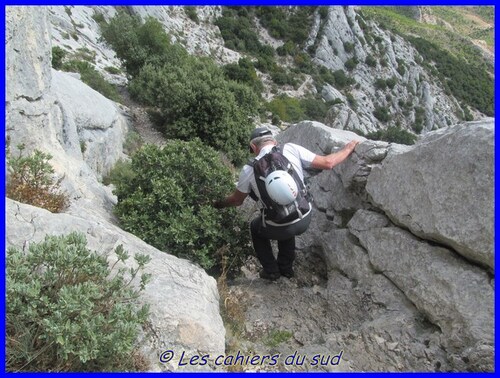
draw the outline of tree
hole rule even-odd
[[[223,152],[236,164],[242,163],[247,157],[246,146],[248,136],[253,128],[251,116],[256,113],[258,106],[258,98],[249,87],[225,79],[222,70],[209,60],[189,58],[183,66],[158,66],[147,64],[130,84],[130,92],[141,100],[159,108],[162,122],[161,131],[169,138],[188,140],[198,137],[207,144]]]

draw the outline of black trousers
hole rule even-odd
[[[257,217],[250,224],[253,246],[257,257],[262,265],[264,270],[269,273],[286,272],[291,271],[295,255],[295,236],[301,234],[306,231],[309,226],[311,219],[311,212],[299,221],[293,224],[285,226],[279,226],[263,225],[263,221],[261,216]],[[274,257],[271,244],[271,240],[277,240],[278,246],[278,252],[277,259]]]

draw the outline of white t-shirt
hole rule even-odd
[[[316,155],[316,154],[305,148],[296,144],[290,143],[286,143],[282,148],[283,154],[290,162],[302,181],[304,180],[303,168],[309,168]],[[256,183],[253,171],[253,167],[249,165],[245,165],[240,173],[237,188],[240,192],[248,194],[253,189],[254,193],[259,194]],[[271,145],[264,146],[256,158],[258,160],[271,151],[274,145],[270,144]]]

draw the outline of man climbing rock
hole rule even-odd
[[[260,273],[262,279],[275,280],[282,276],[289,278],[294,277],[293,264],[295,257],[295,237],[305,232],[309,226],[311,219],[311,206],[304,182],[303,168],[326,169],[331,169],[344,161],[354,150],[359,141],[351,141],[342,150],[325,156],[317,155],[304,147],[291,143],[287,143],[280,147],[269,129],[263,127],[254,129],[250,137],[250,149],[256,158],[242,168],[236,188],[229,196],[214,203],[214,208],[221,208],[233,206],[240,206],[248,195],[260,203],[262,207],[260,216],[254,219],[250,225],[253,245],[256,255],[263,267]],[[270,240],[276,240],[278,244],[278,256],[274,257]]]

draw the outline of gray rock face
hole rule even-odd
[[[28,154],[37,149],[49,153],[53,157],[50,161],[58,177],[64,177],[61,186],[72,200],[70,212],[80,213],[79,206],[107,219],[112,219],[110,210],[115,200],[108,189],[98,183],[119,158],[123,157],[122,146],[128,127],[128,119],[117,105],[68,74],[51,70],[49,27],[46,7],[11,7],[7,13],[7,56],[12,58],[7,67],[8,99],[6,110],[7,135],[12,153],[17,154],[17,145],[24,144]],[[22,50],[22,54],[15,53],[18,49]]]
[[[61,112],[63,124],[62,126],[63,132],[58,135],[59,143],[65,147],[65,151],[70,150],[76,158],[82,159],[96,175],[99,180],[110,171],[116,161],[123,157],[122,148],[128,129],[128,119],[123,109],[80,81],[63,72],[53,71],[52,89],[55,94]]]
[[[139,239],[102,219],[93,219],[66,214],[53,214],[43,209],[23,204],[7,199],[6,217],[8,221],[6,238],[8,246],[24,248],[31,243],[42,241],[46,235],[61,235],[76,231],[85,234],[88,242],[88,248],[108,257],[111,266],[117,260],[113,250],[120,244],[132,255],[138,253],[150,255],[151,259],[144,272],[152,274],[152,280],[146,287],[140,298],[140,303],[150,304],[149,329],[143,332],[142,339],[139,348],[149,362],[151,371],[174,370],[178,368],[175,358],[169,365],[160,365],[159,356],[163,351],[172,350],[179,354],[182,350],[189,354],[204,353],[215,355],[224,354],[225,331],[219,312],[219,298],[215,280],[207,275],[202,269],[194,266],[189,262],[164,253],[150,246]]]
[[[7,87],[6,98],[8,102],[20,99],[31,101],[40,99],[50,85],[51,78],[50,57],[52,52],[44,47],[50,45],[49,25],[46,18],[45,10],[32,7],[27,8],[31,11],[26,11],[25,7],[7,7],[6,12],[10,16],[6,18],[7,31],[6,36],[6,44],[8,48],[6,56],[6,67]],[[8,80],[11,78],[16,80]]]
[[[232,288],[248,308],[247,332],[259,336],[292,327],[293,337],[280,353],[325,354],[345,350],[344,366],[319,369],[329,371],[493,371],[493,358],[493,222],[493,120],[460,125],[427,134],[417,145],[410,147],[367,140],[351,132],[308,121],[291,126],[277,137],[281,143],[295,142],[319,154],[333,153],[355,138],[361,142],[350,158],[329,172],[308,171],[308,183],[316,201],[310,230],[298,238],[297,282],[281,278],[277,284],[259,283]],[[170,365],[158,365],[158,354],[167,349],[192,353],[223,354],[225,333],[218,308],[218,294],[214,280],[188,262],[162,253],[113,225],[111,211],[115,197],[98,181],[122,154],[121,146],[128,125],[124,110],[69,75],[50,70],[50,30],[45,7],[7,7],[7,128],[11,146],[25,142],[28,152],[36,148],[53,154],[51,162],[71,197],[71,206],[66,214],[56,214],[7,200],[7,244],[20,247],[43,239],[45,234],[61,234],[76,230],[86,234],[90,248],[108,254],[111,264],[115,259],[112,252],[119,243],[132,252],[148,253],[153,259],[147,269],[154,276],[141,301],[151,304],[151,333],[144,332],[140,349],[150,359],[152,371],[176,370],[175,358]],[[360,64],[352,73],[361,86],[351,94],[363,109],[356,121],[347,104],[338,104],[338,113],[330,112],[337,127],[369,131],[377,128],[372,113],[376,99],[398,111],[398,105],[372,86],[375,77],[398,77],[403,84],[395,86],[393,98],[411,99],[413,105],[422,106],[427,117],[425,125],[428,129],[456,121],[454,101],[444,98],[419,67],[408,65],[402,76],[396,66],[414,58],[411,46],[371,25],[387,50],[387,66],[368,69]],[[317,59],[332,69],[341,68],[352,54],[343,50],[343,42],[352,43],[356,56],[365,58],[370,51],[362,49],[363,30],[359,26],[354,8],[329,8],[329,26],[318,48]],[[83,17],[82,36],[92,27],[92,13],[85,7],[71,9],[72,16],[62,7],[50,15],[61,27],[58,37],[62,38],[63,27],[71,27]],[[165,25],[183,29],[191,21],[176,22],[180,9],[160,10]],[[216,16],[209,6],[198,13],[204,21]],[[113,7],[97,7],[108,17],[114,13]],[[260,349],[246,348],[268,354],[269,346],[260,344]],[[153,10],[143,7],[134,10],[144,16]],[[103,49],[101,67],[107,66],[106,53]],[[339,55],[332,54],[335,45]]]
[[[364,337],[364,348],[370,349],[369,357],[364,355],[357,368],[379,354],[378,346],[383,345],[396,354],[389,366],[396,370],[416,370],[491,371],[493,367],[493,287],[489,272],[475,263],[492,268],[488,261],[493,261],[492,237],[493,223],[492,207],[493,173],[493,121],[487,120],[455,126],[430,133],[413,147],[363,140],[349,158],[331,171],[311,172],[309,183],[315,202],[316,210],[309,230],[298,238],[297,246],[308,254],[319,251],[328,272],[327,296],[338,299],[340,295],[350,297],[353,302],[361,301],[371,320],[364,319],[356,326],[350,326],[349,331],[357,335],[376,326],[386,330],[385,334],[374,332],[372,338]],[[278,136],[280,142],[295,142],[317,153],[329,153],[344,145],[352,135],[311,122],[303,122],[289,128]],[[337,346],[342,342],[356,350],[358,345],[339,335],[340,339],[330,345]],[[395,323],[406,329],[417,329],[425,331],[400,334],[394,327]],[[476,249],[463,258],[466,245]],[[457,242],[451,243],[444,235],[452,235]],[[436,241],[450,246],[446,248],[435,245]],[[342,279],[334,272],[340,272]]]
[[[379,167],[373,169],[366,187],[375,204],[386,212],[393,222],[408,228],[413,233],[425,239],[437,241],[451,247],[469,259],[492,268],[494,260],[493,249],[493,183],[494,123],[492,119],[483,121],[459,125],[432,133],[425,137],[411,150],[385,162]]]
[[[368,251],[370,261],[375,270],[388,277],[429,320],[440,327],[444,335],[443,341],[449,351],[467,357],[472,351],[476,352],[484,347],[491,352],[493,345],[493,288],[486,272],[467,263],[453,252],[444,248],[436,247],[417,239],[406,231],[393,227],[373,228],[368,231],[351,230],[359,239],[364,248]]]
[[[416,61],[419,55],[412,45],[400,37],[380,28],[377,24],[363,20],[362,14],[355,7],[343,6],[330,6],[328,10],[328,16],[323,26],[321,36],[318,32],[310,34],[308,45],[313,45],[315,38],[318,42],[313,61],[333,71],[343,70],[360,85],[357,89],[351,89],[350,93],[357,106],[345,102],[332,108],[327,118],[327,124],[336,128],[361,131],[365,133],[399,123],[405,129],[411,130],[414,123],[417,110],[423,109],[425,115],[422,126],[424,132],[456,123],[460,120],[455,114],[461,114],[462,110],[454,98],[446,95],[437,81],[430,76],[426,72]],[[394,116],[389,122],[380,122],[373,113],[377,106],[385,108]],[[378,88],[377,80],[394,80],[394,88]],[[355,58],[358,62],[353,69],[346,69],[346,63]],[[325,100],[331,98],[330,91],[324,91]]]

